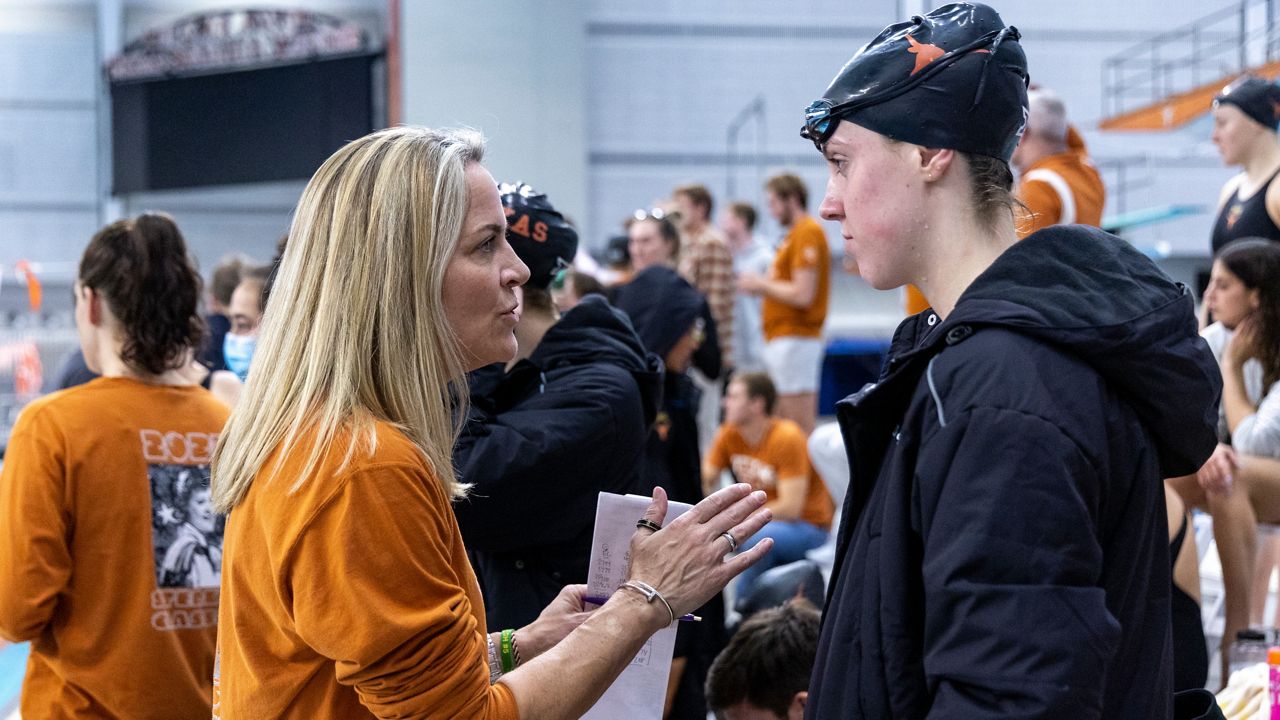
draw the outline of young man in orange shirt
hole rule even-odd
[[[807,551],[819,546],[826,540],[835,507],[822,480],[813,469],[808,457],[806,436],[794,422],[772,416],[778,396],[773,383],[766,373],[742,373],[730,381],[724,400],[725,421],[704,461],[702,473],[704,495],[713,492],[722,472],[729,469],[736,482],[745,482],[766,493],[766,506],[773,512],[773,519],[756,537],[773,537],[774,549],[758,563],[742,574],[738,587],[739,597],[749,595],[756,577],[770,568],[803,559]],[[741,550],[754,546],[754,539],[744,543]]]
[[[766,185],[770,213],[789,232],[778,250],[768,278],[748,272],[739,275],[738,284],[742,291],[763,296],[762,314],[765,342],[764,363],[778,391],[778,416],[795,421],[806,436],[814,429],[817,407],[817,393],[823,355],[822,331],[828,308],[830,276],[830,250],[822,227],[807,211],[807,188],[798,176],[786,173],[771,178]]]

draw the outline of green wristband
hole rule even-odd
[[[511,672],[516,666],[513,650],[514,638],[514,629],[503,629],[500,635],[500,654],[503,673]]]

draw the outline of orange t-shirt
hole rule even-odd
[[[289,717],[313,720],[368,718],[462,718],[514,720],[518,715],[514,697],[504,684],[489,685],[483,603],[448,497],[415,445],[390,423],[377,423],[374,455],[359,452],[343,467],[349,436],[334,441],[312,474],[300,478],[309,447],[304,443],[283,456],[278,477],[270,477],[280,451],[273,452],[243,501],[230,514],[227,531],[213,717],[231,720]]]
[[[1021,178],[1018,189],[1018,197],[1026,206],[1026,211],[1019,209],[1017,220],[1017,231],[1020,238],[1051,225],[1076,223],[1100,227],[1105,201],[1105,187],[1099,173],[1089,161],[1082,138],[1071,128],[1068,137],[1068,148],[1066,152],[1046,157],[1031,166]]]
[[[152,385],[125,378],[103,378],[35,400],[22,411],[10,438],[0,483],[0,636],[12,641],[32,640],[20,711],[25,720],[77,717],[173,720],[209,717],[216,631],[222,519],[213,513],[208,490],[208,464],[229,409],[203,388]]]
[[[813,302],[807,308],[799,308],[765,296],[762,303],[762,315],[764,338],[768,341],[781,337],[802,337],[817,338],[821,336],[828,309],[830,274],[830,250],[824,233],[819,223],[806,214],[796,222],[777,251],[770,273],[772,279],[791,281],[797,270],[816,270],[817,284]]]
[[[807,478],[806,497],[800,519],[823,529],[829,529],[834,513],[834,504],[822,479],[813,467],[808,456],[806,438],[801,428],[791,420],[770,417],[769,423],[759,443],[752,447],[733,424],[726,423],[721,427],[708,454],[708,464],[718,470],[731,469],[737,481],[751,483],[754,488],[766,492],[768,502],[776,499],[778,479]]]

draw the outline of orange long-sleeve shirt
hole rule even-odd
[[[212,513],[208,488],[208,463],[229,410],[203,388],[151,385],[124,378],[103,378],[35,400],[22,412],[11,435],[0,480],[0,636],[12,641],[32,640],[20,711],[25,720],[76,718],[164,719],[207,718],[210,712],[222,521]]]
[[[504,684],[489,685],[483,602],[447,495],[419,452],[403,434],[388,423],[378,423],[375,455],[354,457],[344,468],[342,462],[349,440],[335,442],[316,469],[292,493],[288,490],[299,477],[309,449],[304,445],[288,451],[275,478],[263,471],[228,519],[219,638],[219,670],[215,680],[215,718],[230,720],[286,717],[313,720],[365,718],[451,718],[513,720],[518,716],[514,698]],[[273,469],[279,450],[263,466]]]
[[[1068,151],[1046,157],[1033,164],[1022,177],[1018,189],[1018,196],[1029,212],[1018,212],[1017,231],[1020,238],[1051,225],[1077,223],[1100,227],[1105,201],[1105,187],[1098,171],[1089,161],[1084,141],[1072,127],[1068,135]]]

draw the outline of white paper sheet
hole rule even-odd
[[[661,720],[676,637],[677,623],[673,623],[650,638],[628,667],[590,710],[582,716],[584,720],[616,720],[620,718],[639,720]],[[650,504],[651,497],[599,493],[588,579],[589,595],[608,598],[625,579],[629,563],[630,540],[636,529],[636,523]],[[664,525],[690,509],[689,504],[670,502]]]

